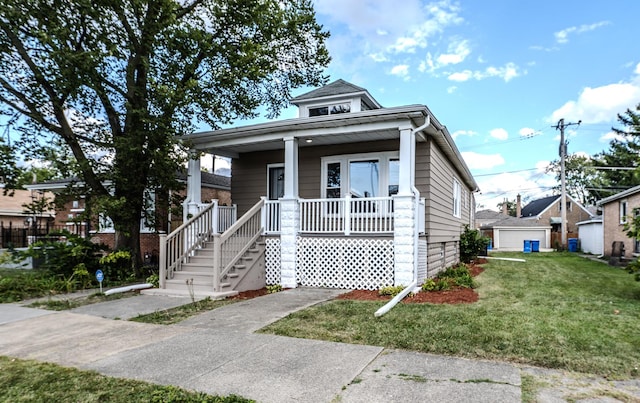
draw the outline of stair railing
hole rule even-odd
[[[160,288],[165,288],[165,281],[172,278],[175,271],[181,270],[182,264],[187,262],[189,256],[191,256],[196,249],[201,248],[204,243],[209,240],[215,229],[218,225],[218,201],[214,199],[211,204],[203,205],[199,206],[199,212],[168,235],[164,234],[159,234],[159,272]]]
[[[214,291],[220,292],[222,288],[222,284],[221,280],[240,259],[245,253],[257,240],[263,234],[262,215],[262,209],[265,202],[265,198],[261,198],[261,200],[255,205],[236,222],[222,234],[213,234],[214,249],[213,252],[213,283]]]

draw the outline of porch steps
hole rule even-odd
[[[260,258],[264,253],[264,242],[257,242],[245,252],[244,256],[232,267],[228,273],[221,278],[221,291],[216,293],[213,287],[213,272],[212,268],[213,250],[213,242],[207,242],[202,248],[195,251],[195,255],[189,258],[189,262],[183,263],[181,271],[176,271],[171,279],[166,280],[165,289],[156,290],[156,293],[176,295],[191,295],[191,294],[214,297],[223,294],[224,296],[235,295],[239,292],[249,288],[243,288],[241,282],[253,268],[264,271],[264,262]]]

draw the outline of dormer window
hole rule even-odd
[[[309,115],[310,117],[327,115],[331,114],[331,115],[335,114],[348,113],[351,111],[351,105],[348,103],[342,103],[340,104],[336,104],[328,106],[314,107],[309,108]]]

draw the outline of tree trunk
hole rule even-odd
[[[136,223],[128,223],[125,230],[116,230],[115,233],[114,250],[126,250],[130,251],[132,259],[132,270],[136,267],[141,267],[143,262],[140,247],[140,226],[139,221]]]

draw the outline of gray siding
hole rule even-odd
[[[456,265],[459,261],[459,245],[458,241],[452,241],[448,242],[432,242],[427,245],[427,277],[431,278],[434,277],[439,273],[449,267]]]
[[[433,141],[426,143],[419,143],[417,149],[417,157],[416,186],[426,200],[426,219],[425,228],[428,235],[429,242],[441,242],[458,241],[460,234],[463,230],[464,224],[469,224],[471,220],[471,210],[473,206],[471,190],[464,183],[451,162],[447,160],[443,153]],[[461,203],[461,218],[453,217],[453,181],[455,177],[460,184],[462,190],[461,195],[463,199]]]

